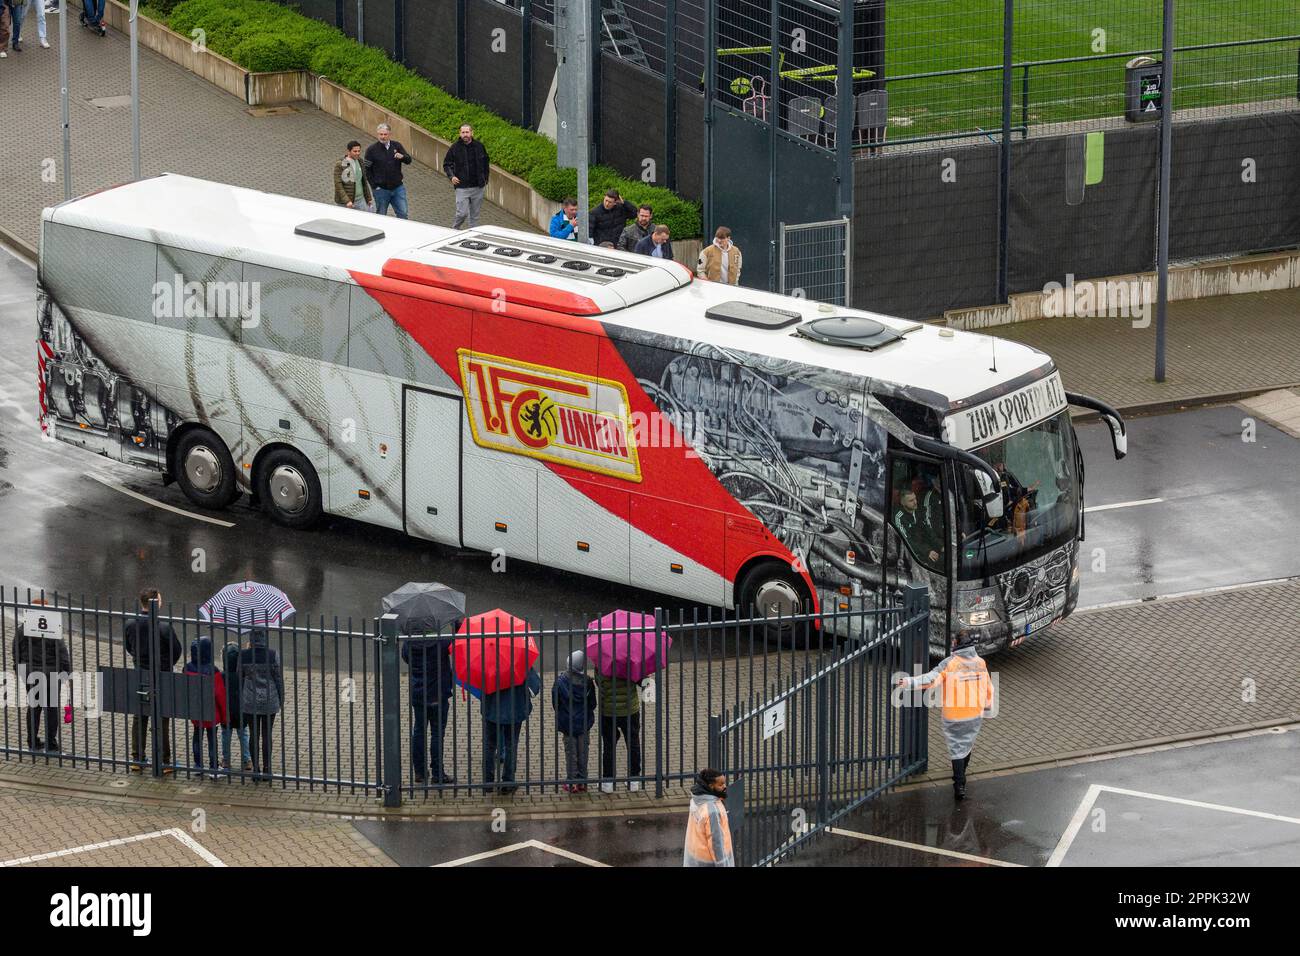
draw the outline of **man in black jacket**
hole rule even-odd
[[[59,706],[59,687],[71,677],[71,659],[69,649],[60,638],[24,634],[24,623],[18,621],[13,644],[13,658],[20,685],[24,690],[27,707],[26,719],[29,746],[33,751],[61,752],[59,740],[60,723]],[[45,742],[40,739],[41,723],[45,725]]]
[[[463,124],[459,130],[459,138],[448,150],[442,167],[454,188],[456,213],[452,225],[452,229],[461,229],[467,222],[470,229],[478,226],[485,190],[490,174],[490,161],[485,146],[473,137],[473,130],[471,124]]]
[[[158,589],[146,586],[139,594],[139,611],[137,617],[126,625],[124,632],[124,645],[136,668],[142,671],[141,681],[146,687],[151,683],[153,642],[150,632],[150,603],[155,604],[155,619],[161,610],[161,595]],[[170,623],[158,619],[156,640],[158,652],[157,672],[171,671],[182,656],[182,646]],[[132,716],[131,746],[132,752],[131,771],[142,772],[151,755],[147,745],[149,716],[148,712]],[[172,774],[171,738],[169,722],[163,720],[154,732],[160,737],[163,774]]]
[[[607,242],[612,248],[619,238],[628,219],[633,218],[637,215],[637,208],[623,199],[617,189],[611,188],[605,195],[601,204],[593,208],[589,214],[589,228],[592,243],[599,246]]]
[[[388,124],[380,124],[377,128],[378,141],[367,148],[364,157],[368,177],[371,184],[377,213],[383,217],[391,204],[397,218],[408,219],[407,193],[403,181],[402,166],[413,162],[404,146],[391,138],[391,130]]]

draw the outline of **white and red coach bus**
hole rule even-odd
[[[490,227],[463,232],[166,174],[96,193],[44,210],[40,248],[39,397],[41,427],[59,439],[160,471],[201,508],[220,509],[247,492],[281,524],[302,529],[327,512],[452,546],[504,551],[508,557],[651,589],[684,600],[772,613],[886,594],[903,581],[930,586],[936,652],[959,627],[978,628],[984,651],[1011,645],[1072,611],[1078,595],[1077,544],[1083,529],[1083,468],[1066,406],[1087,404],[1109,415],[1118,455],[1123,453],[1123,422],[1101,403],[1065,392],[1050,356],[1016,343],[999,342],[993,370],[990,338],[696,279],[680,264]]]

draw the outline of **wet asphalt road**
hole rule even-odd
[[[969,781],[967,800],[956,805],[948,786],[915,789],[885,796],[839,821],[835,832],[820,835],[788,861],[793,866],[1044,866],[1262,866],[1300,866],[1300,728],[1014,775]],[[681,866],[684,813],[563,820],[511,821],[507,804],[504,830],[496,833],[489,822],[356,822],[357,830],[402,866],[449,864],[481,867],[580,866],[595,862],[613,866]],[[1083,806],[1084,823],[1070,839],[1067,831]],[[970,772],[978,771],[978,751]]]
[[[360,618],[374,614],[378,597],[410,580],[438,580],[465,592],[471,613],[500,606],[530,619],[585,621],[616,606],[646,610],[675,602],[651,593],[518,563],[494,574],[489,556],[445,549],[392,532],[334,518],[308,533],[283,530],[242,501],[220,516],[235,524],[230,529],[159,509],[86,476],[92,473],[179,509],[191,507],[176,485],[164,488],[158,475],[108,461],[62,443],[42,442],[36,423],[34,269],[0,250],[0,469],[0,585],[62,590],[114,602],[133,594],[143,582],[157,583],[176,610],[202,602],[227,581],[249,579],[274,582],[286,590],[301,613]],[[1089,514],[1081,606],[1300,574],[1294,501],[1300,498],[1300,443],[1261,423],[1255,444],[1241,442],[1241,410],[1228,406],[1133,420],[1130,427],[1130,456],[1115,463],[1104,426],[1095,423],[1078,428],[1088,467],[1087,501],[1090,507],[1160,497],[1161,502]],[[1104,555],[1104,571],[1092,568]]]

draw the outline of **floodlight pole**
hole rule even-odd
[[[72,199],[70,128],[69,94],[68,87],[68,63],[67,18],[68,0],[60,0],[59,31],[59,45],[60,61],[59,65],[63,162],[61,173],[63,184],[63,197],[65,201]]]
[[[1166,341],[1171,173],[1171,146],[1173,105],[1174,11],[1174,0],[1164,0],[1163,41],[1161,87],[1160,184],[1159,189],[1158,226],[1156,331],[1155,382],[1164,383],[1166,376]]]
[[[132,180],[141,180],[141,129],[139,71],[138,24],[138,0],[131,0],[129,20],[130,48],[130,73],[132,116]],[[64,15],[61,20],[66,19]]]

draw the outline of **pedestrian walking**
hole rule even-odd
[[[352,140],[347,145],[345,156],[334,165],[333,175],[335,203],[342,206],[368,211],[374,210],[372,189],[364,171],[361,159],[362,147],[358,141]]]
[[[269,647],[267,631],[255,627],[250,633],[250,644],[240,652],[238,668],[241,685],[239,694],[241,711],[249,729],[254,775],[269,776],[272,771],[272,735],[275,717],[282,710],[284,687],[281,659],[277,650]]]
[[[735,867],[730,827],[725,802],[727,791],[727,779],[721,772],[709,767],[700,771],[693,786],[684,848],[683,867]]]
[[[391,138],[391,127],[385,123],[377,126],[377,141],[369,146],[364,153],[366,174],[372,187],[375,210],[380,216],[387,215],[387,210],[391,206],[397,218],[408,219],[408,200],[406,188],[403,182],[402,166],[410,164],[413,160],[402,144]]]
[[[409,703],[412,713],[411,738],[411,757],[414,767],[414,782],[423,785],[427,780],[435,785],[456,783],[455,778],[446,773],[444,766],[444,738],[452,704],[454,673],[450,656],[453,628],[445,638],[437,635],[414,637],[402,643],[401,658],[407,662],[409,670]],[[426,738],[428,742],[428,760],[426,764]]]
[[[715,239],[702,250],[698,258],[696,271],[697,277],[733,285],[738,284],[742,266],[742,258],[740,248],[731,240],[731,230],[725,226],[719,226],[715,232]]]
[[[211,638],[201,637],[191,642],[189,660],[182,673],[200,677],[209,677],[213,680],[214,716],[213,720],[192,720],[192,746],[193,766],[201,775],[203,770],[202,751],[203,738],[207,738],[210,770],[214,779],[218,777],[217,736],[217,726],[228,726],[226,687],[223,676],[213,663],[213,648]]]
[[[160,673],[171,671],[182,658],[182,646],[171,624],[159,619],[161,608],[161,593],[157,588],[146,587],[138,594],[139,608],[136,617],[125,626],[123,635],[124,647],[140,674],[141,689],[150,688],[155,665],[152,649],[157,648],[156,671]],[[151,761],[152,753],[148,746],[149,711],[132,716],[131,737],[131,772],[141,772]],[[153,729],[161,749],[162,774],[173,774],[170,721],[164,719]],[[151,607],[157,625],[155,634],[151,632]]]
[[[80,22],[102,37],[106,35],[106,30],[102,23],[106,0],[82,0],[82,12],[80,16]]]
[[[11,40],[10,44],[14,52],[22,52],[21,39],[22,28],[26,13],[27,0],[0,0],[0,4],[7,8],[9,16]]]
[[[467,224],[471,229],[478,226],[485,190],[490,174],[490,160],[485,146],[473,137],[473,127],[469,124],[464,124],[460,127],[458,140],[449,148],[444,159],[443,169],[454,189],[455,199],[455,214],[452,225],[452,229],[459,229]]]
[[[518,742],[522,726],[532,712],[532,697],[541,692],[541,680],[536,670],[530,666],[523,682],[482,697],[483,735],[483,770],[484,784],[492,785],[497,779],[497,766],[500,765],[500,786],[497,791],[504,795],[513,794],[517,788],[514,784],[517,759]]]
[[[638,254],[670,260],[674,259],[670,240],[670,231],[668,226],[664,224],[656,224],[649,235],[639,241],[633,251]]]
[[[551,237],[564,240],[577,240],[577,213],[578,205],[576,199],[567,196],[562,202],[562,209],[557,211],[550,221],[548,231]]]
[[[620,735],[628,748],[628,777],[637,778],[642,774],[640,695],[639,686],[628,677],[606,676],[598,672],[595,677],[599,692],[599,723],[602,791],[609,794],[614,791],[613,779],[616,771],[616,747]],[[629,791],[641,790],[641,781],[633,779],[629,784]]]
[[[623,200],[618,190],[612,188],[607,191],[600,204],[590,210],[588,222],[591,242],[595,245],[613,247],[622,234],[628,219],[634,218],[637,214],[637,209],[629,202]]]
[[[226,643],[223,649],[223,661],[227,722],[221,727],[222,761],[222,768],[228,771],[231,767],[231,750],[232,734],[237,733],[239,738],[243,773],[252,770],[251,752],[248,727],[243,717],[240,705],[239,657],[241,649],[237,640]]]
[[[0,58],[8,58],[7,48],[9,43],[11,29],[10,14],[8,5],[4,0],[0,0]]]
[[[616,244],[616,248],[629,252],[634,252],[638,243],[651,234],[651,221],[653,214],[653,208],[647,204],[642,204],[637,207],[636,220],[625,227]]]
[[[966,772],[975,741],[981,728],[983,716],[993,705],[994,692],[985,661],[977,653],[975,632],[963,629],[957,636],[953,653],[944,659],[930,671],[917,677],[900,676],[895,685],[906,689],[925,689],[939,683],[942,706],[942,727],[953,770],[954,798],[959,801],[965,798]]]
[[[36,752],[61,753],[59,690],[71,677],[71,658],[69,648],[61,638],[25,634],[23,621],[18,621],[16,627],[12,650],[18,685],[24,692],[22,696],[26,703],[26,724],[29,749]],[[35,600],[34,604],[45,605],[44,600]],[[44,740],[40,739],[42,726],[45,731]]]
[[[49,49],[47,22],[47,7],[43,0],[19,0],[27,4],[27,16],[35,16],[36,20],[38,41],[41,48]]]
[[[579,649],[569,655],[566,670],[557,675],[551,691],[556,728],[563,738],[566,767],[566,782],[561,788],[567,792],[583,792],[587,790],[590,732],[594,725],[597,702],[596,689],[586,673],[586,654]]]

